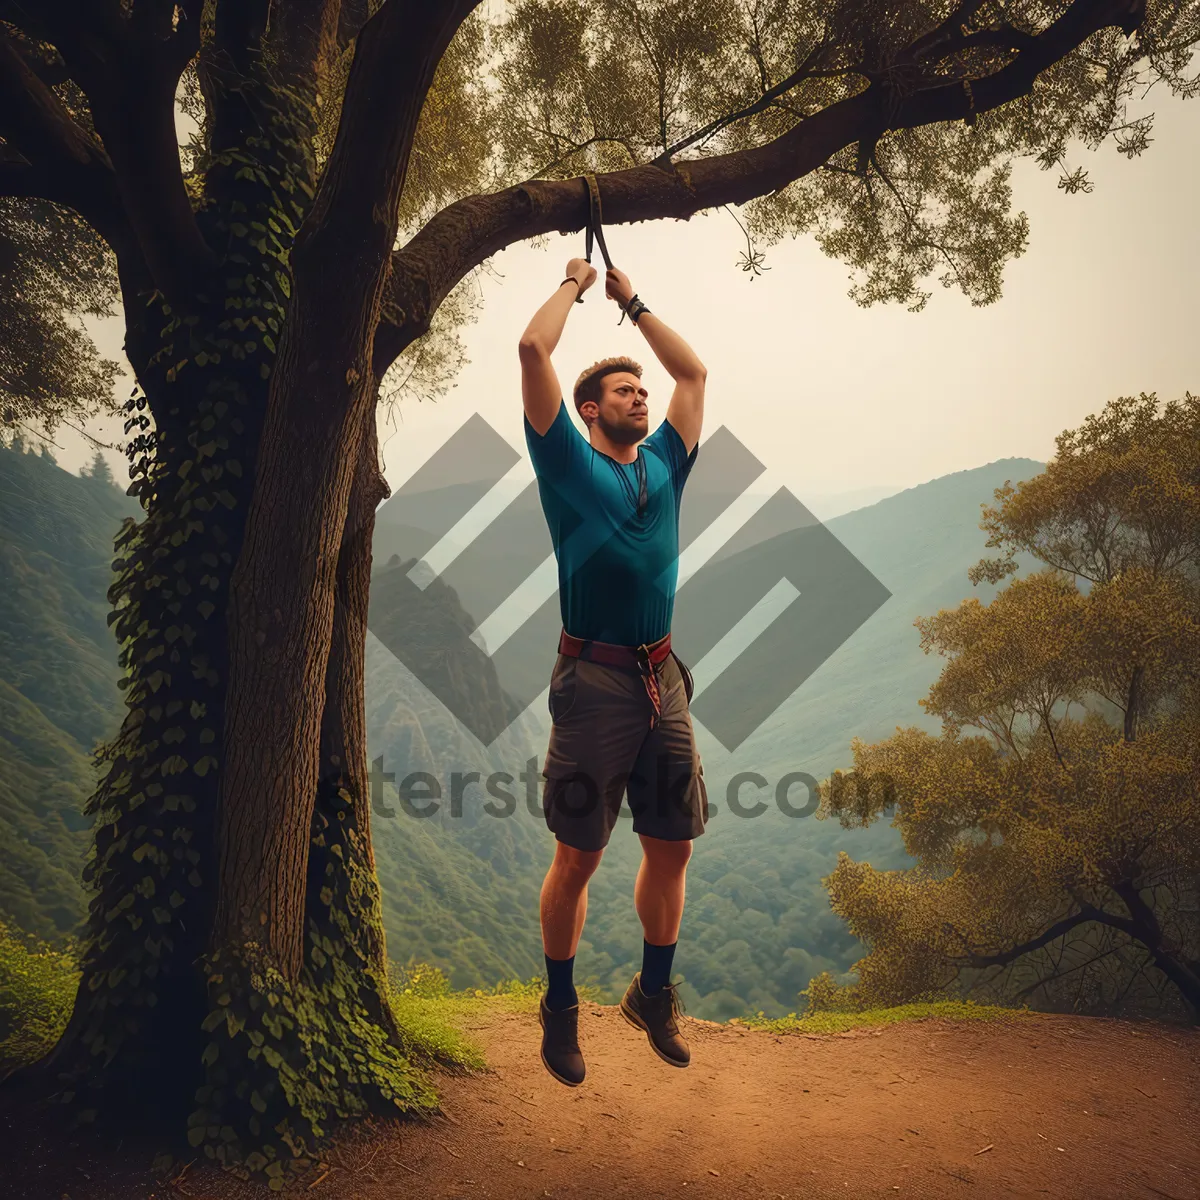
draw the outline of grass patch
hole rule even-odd
[[[931,1018],[958,1020],[994,1020],[1030,1014],[1029,1008],[1016,1009],[978,1003],[968,1000],[942,1000],[855,1011],[822,1011],[801,1015],[793,1013],[783,1018],[766,1018],[760,1013],[751,1018],[733,1019],[728,1023],[777,1033],[833,1034],[856,1029]]]
[[[36,1060],[51,1050],[65,1029],[72,1010],[79,974],[74,956],[68,952],[56,950],[34,937],[11,928],[0,921],[0,1077],[19,1066]]]
[[[503,981],[488,989],[451,990],[445,974],[437,967],[411,961],[403,966],[389,961],[389,997],[408,1058],[419,1066],[482,1070],[486,1065],[480,1045],[459,1026],[473,1014],[496,1006],[509,1011],[534,1012],[546,982],[541,979]],[[73,953],[52,948],[39,939],[0,921],[0,1078],[20,1066],[41,1058],[54,1047],[70,1019],[80,972]],[[583,986],[581,996],[591,991]]]

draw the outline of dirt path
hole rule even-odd
[[[653,1196],[714,1198],[943,1197],[1051,1197],[1083,1200],[1200,1199],[1200,1032],[1107,1020],[1039,1015],[999,1022],[929,1020],[840,1035],[784,1035],[688,1021],[693,1064],[684,1071],[661,1062],[614,1008],[587,1004],[580,1025],[589,1078],[576,1090],[555,1082],[540,1065],[537,1016],[487,1012],[469,1026],[488,1051],[491,1074],[443,1080],[444,1115],[425,1125],[359,1127],[326,1156],[331,1169],[313,1173],[301,1194],[314,1200],[397,1200],[401,1197],[590,1200]],[[269,1194],[195,1164],[176,1188],[127,1185],[129,1189],[70,1187],[70,1200],[191,1196],[222,1200]],[[62,1190],[27,1193],[61,1200]]]

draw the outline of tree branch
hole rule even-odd
[[[345,93],[337,136],[314,203],[296,238],[293,254],[298,284],[308,268],[325,287],[333,277],[350,289],[360,288],[364,278],[381,278],[396,234],[400,198],[421,110],[439,63],[456,31],[480,0],[451,0],[445,4],[426,0],[389,0],[360,31]]]
[[[1104,914],[1090,906],[1082,906],[1079,911],[1051,925],[1041,935],[1004,951],[991,954],[972,953],[956,956],[948,956],[948,961],[958,966],[981,968],[1008,964],[1023,956],[1041,948],[1061,937],[1080,925],[1090,921],[1103,919]]]
[[[94,123],[111,166],[127,223],[135,235],[145,264],[156,286],[167,295],[193,290],[200,278],[217,265],[215,256],[202,237],[182,177],[174,119],[174,96],[181,72],[200,46],[200,0],[185,0],[174,23],[165,25],[158,10],[144,9],[125,19],[119,4],[66,0],[39,11],[36,21],[64,59],[73,79],[86,94]]]
[[[1164,938],[1157,915],[1154,910],[1141,896],[1141,890],[1133,881],[1127,880],[1115,885],[1113,889],[1128,907],[1132,919],[1122,923],[1121,927],[1128,926],[1129,935],[1146,947],[1155,965],[1179,990],[1192,1006],[1194,1013],[1200,1018],[1200,975],[1186,957],[1180,954],[1180,947]]]
[[[1112,24],[1131,34],[1144,16],[1144,0],[1077,0],[1060,18],[1036,36],[1004,67],[971,83],[969,91],[959,80],[898,99],[879,82],[814,114],[770,142],[746,150],[678,163],[655,163],[598,175],[606,222],[614,224],[661,218],[687,219],[701,210],[726,204],[738,204],[777,191],[823,165],[833,154],[857,142],[876,140],[884,131],[971,118],[1029,93],[1039,73],[1068,54],[1096,32]],[[393,256],[384,320],[376,334],[375,370],[379,373],[425,331],[436,308],[466,273],[506,246],[547,232],[575,232],[585,227],[588,211],[586,192],[578,179],[554,181],[532,180],[497,193],[469,197],[445,208]]]
[[[828,47],[823,40],[810,53],[796,71],[773,86],[767,87],[764,80],[762,95],[755,101],[739,110],[710,122],[695,132],[666,148],[654,161],[666,164],[678,153],[699,141],[706,139],[729,125],[764,111],[777,99],[809,79],[835,77],[850,74],[852,69],[848,68],[826,71],[819,70],[819,65]],[[760,58],[759,63],[761,75],[762,67]]]
[[[124,212],[112,164],[100,142],[76,122],[54,92],[40,79],[10,37],[0,28],[0,136],[26,160],[23,164],[9,157],[0,170],[0,194],[40,198],[68,206],[81,214],[108,242],[118,256],[130,256],[137,246]]]

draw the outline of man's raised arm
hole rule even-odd
[[[679,434],[689,455],[698,443],[702,426],[706,373],[706,368],[688,344],[653,313],[648,310],[637,316],[636,323],[662,366],[676,383],[665,417]],[[623,308],[627,307],[634,294],[628,276],[615,268],[608,271],[606,277],[606,294]]]
[[[566,276],[554,294],[538,309],[520,340],[519,349],[522,372],[522,394],[524,409],[530,424],[539,436],[545,435],[556,417],[562,398],[562,392],[550,358],[560,338],[573,302],[596,280],[597,272],[585,259],[573,258],[567,265]]]

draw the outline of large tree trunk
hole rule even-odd
[[[66,1100],[112,1127],[182,1134],[212,1157],[282,1174],[282,1160],[303,1153],[334,1116],[431,1106],[436,1100],[423,1076],[408,1064],[387,998],[381,904],[370,841],[363,697],[363,650],[374,509],[382,495],[373,435],[376,385],[367,368],[379,290],[338,306],[325,288],[309,286],[321,303],[292,306],[288,228],[299,226],[307,207],[300,197],[314,170],[302,139],[275,138],[231,151],[231,165],[209,174],[214,203],[201,214],[208,236],[239,254],[240,270],[173,312],[143,296],[127,306],[127,351],[146,396],[139,404],[144,520],[121,533],[113,599],[129,712],[104,757],[104,775],[88,809],[95,818],[95,853],[86,873],[95,890],[82,951],[82,975],[70,1024],[51,1055],[19,1074],[33,1096]],[[229,713],[231,619],[242,632],[273,629],[271,700]],[[220,783],[244,769],[248,748],[253,778],[267,758],[281,764],[291,786],[233,790],[222,819]],[[269,514],[298,513],[286,542],[259,529],[253,552],[244,556],[248,515],[256,508]],[[280,375],[305,387],[275,400],[273,432],[264,444],[269,378],[278,393]],[[335,344],[362,370],[353,379],[322,350]],[[244,757],[230,765],[225,747],[230,727],[238,728]],[[278,127],[287,114],[275,108],[262,119]],[[255,760],[259,730],[271,749]]]
[[[360,928],[363,955],[379,983],[379,990],[386,995],[387,961],[381,898],[378,886],[370,827],[371,800],[368,773],[365,698],[365,651],[375,515],[378,504],[390,494],[377,462],[378,441],[373,403],[366,419],[338,560],[333,628],[325,685],[325,701],[321,724],[317,802],[318,813],[323,812],[328,797],[336,793],[351,807],[359,837],[354,868],[364,894],[354,902],[363,913]],[[314,845],[309,851],[309,915],[315,886],[318,901],[325,874],[341,867]],[[390,1030],[393,1013],[384,1005],[379,1017]]]
[[[226,758],[219,829],[220,887],[213,948],[254,946],[289,983],[298,980],[303,963],[304,877],[318,770],[325,683],[333,623],[336,568],[364,422],[375,388],[369,377],[346,381],[355,363],[368,376],[363,348],[371,332],[343,319],[333,300],[317,305],[294,301],[283,339],[262,442],[245,543],[230,589],[230,701],[226,713]],[[294,381],[301,394],[280,394]],[[313,346],[322,347],[320,360],[312,359]]]
[[[221,1161],[243,1161],[280,1175],[286,1151],[302,1157],[332,1117],[437,1104],[431,1087],[409,1063],[394,1032],[378,967],[382,952],[378,896],[364,815],[368,800],[320,782],[322,727],[334,621],[338,561],[366,426],[377,391],[372,354],[397,228],[400,196],[421,105],[443,51],[475,0],[456,0],[444,6],[385,4],[358,42],[335,145],[317,196],[291,247],[292,293],[271,385],[242,551],[231,582],[229,618],[229,683],[218,826],[219,898],[205,964],[209,983],[207,1077],[190,1136]],[[378,105],[390,105],[395,121],[376,121]],[[407,320],[409,340],[420,332],[417,320]]]
[[[225,606],[229,580],[239,551],[252,472],[250,466],[266,399],[256,361],[222,373],[185,370],[168,381],[169,365],[215,340],[217,331],[192,325],[186,351],[155,335],[173,320],[155,305],[129,326],[127,345],[145,392],[133,417],[153,416],[153,431],[143,428],[146,471],[139,484],[145,518],[117,536],[116,579],[111,591],[128,710],[117,737],[101,752],[102,778],[86,809],[94,819],[94,847],[83,876],[93,891],[82,949],[82,975],[70,1024],[51,1055],[23,1075],[38,1088],[108,1117],[118,1114],[134,1123],[177,1122],[193,1107],[195,1089],[202,1083],[203,1018],[207,1009],[205,979],[197,965],[211,931],[217,876],[215,833],[227,673]],[[172,352],[152,363],[154,344]]]

